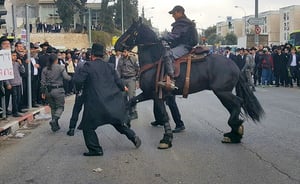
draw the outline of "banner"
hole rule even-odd
[[[4,80],[13,79],[14,77],[13,73],[13,69],[11,55],[11,51],[9,50],[0,50],[0,81]]]

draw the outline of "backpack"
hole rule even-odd
[[[193,47],[198,44],[198,33],[196,28],[194,23],[193,25],[192,23],[192,26],[191,24],[187,30],[187,35],[189,35],[187,40],[187,44],[192,47]]]

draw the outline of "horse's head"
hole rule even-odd
[[[138,45],[143,44],[157,43],[158,41],[157,35],[155,33],[150,27],[142,23],[142,19],[141,18],[137,21],[133,21],[132,25],[127,29],[125,33],[118,39],[114,47],[115,47],[116,50],[120,50],[121,51],[125,49],[131,50],[133,47]]]

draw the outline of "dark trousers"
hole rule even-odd
[[[293,83],[293,78],[296,82],[298,87],[299,85],[300,87],[300,83],[299,79],[300,81],[299,70],[297,67],[298,66],[290,66],[290,74],[291,72],[290,84],[292,87]]]
[[[28,78],[26,77],[22,77],[22,91],[21,100],[22,106],[20,107],[24,108],[27,108],[28,106]]]
[[[33,77],[32,75],[31,82],[31,86],[32,98],[32,102],[33,106],[35,104],[37,104],[38,100],[38,91],[39,93],[38,89],[38,85],[39,79],[38,75],[34,75]]]
[[[12,114],[17,114],[20,109],[21,97],[22,88],[20,84],[19,86],[13,86],[12,89]]]
[[[257,68],[257,66],[254,70],[254,85],[257,85],[257,81],[259,85],[261,84],[262,70],[262,68]]]
[[[98,137],[95,131],[95,129],[91,128],[85,128],[84,127],[83,132],[85,143],[90,153],[91,152],[101,152],[102,150],[102,148],[99,143]],[[122,124],[116,124],[118,125],[113,124],[114,128],[120,133],[126,135],[126,136],[129,140],[134,141],[135,137],[135,132],[129,128]]]
[[[80,95],[76,94],[75,101],[72,112],[72,115],[70,121],[69,127],[70,129],[73,128],[75,129],[76,125],[78,120],[79,114],[82,108],[84,100],[82,95]]]
[[[174,95],[169,95],[171,96],[166,96],[166,104],[167,104],[169,108],[173,119],[177,127],[183,126],[184,124],[182,120],[181,119],[181,115],[178,108],[176,101],[176,96]],[[154,100],[154,106],[153,111],[154,109],[154,114],[155,120],[159,122],[163,122],[168,121],[168,119],[167,117],[163,117],[161,111],[160,113],[157,105]]]
[[[172,117],[176,125],[176,127],[180,126],[179,127],[184,125],[183,121],[181,119],[181,115],[178,108],[176,101],[176,97],[175,95],[171,95],[166,97],[166,103],[168,106],[172,115]]]
[[[10,101],[10,97],[12,94],[12,89],[6,89],[5,87],[5,100],[6,110],[8,110],[9,103]]]

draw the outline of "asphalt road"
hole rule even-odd
[[[186,132],[174,134],[173,148],[166,150],[158,150],[157,146],[163,134],[163,128],[151,127],[149,123],[153,120],[152,101],[145,102],[138,105],[139,119],[132,122],[132,127],[142,139],[142,146],[137,150],[125,136],[119,134],[110,126],[101,127],[97,129],[98,135],[104,151],[104,157],[85,157],[81,154],[86,151],[81,130],[76,132],[74,138],[66,135],[74,97],[68,97],[64,114],[60,121],[62,129],[56,133],[52,133],[47,121],[39,122],[39,127],[19,130],[27,135],[23,138],[10,138],[0,142],[0,183],[7,184],[15,183],[56,184],[64,183],[69,184],[151,184],[243,184],[296,184],[300,182],[300,89],[292,88],[272,88],[258,88],[256,94],[266,112],[266,116],[261,123],[245,122],[245,134],[241,144],[231,145],[221,143],[223,133],[229,131],[227,121],[229,114],[214,95],[210,91],[206,91],[191,95],[187,99],[177,98],[177,102],[182,114],[182,118],[186,126]],[[97,168],[102,168],[101,172],[92,172]],[[173,128],[175,123],[171,122]]]

